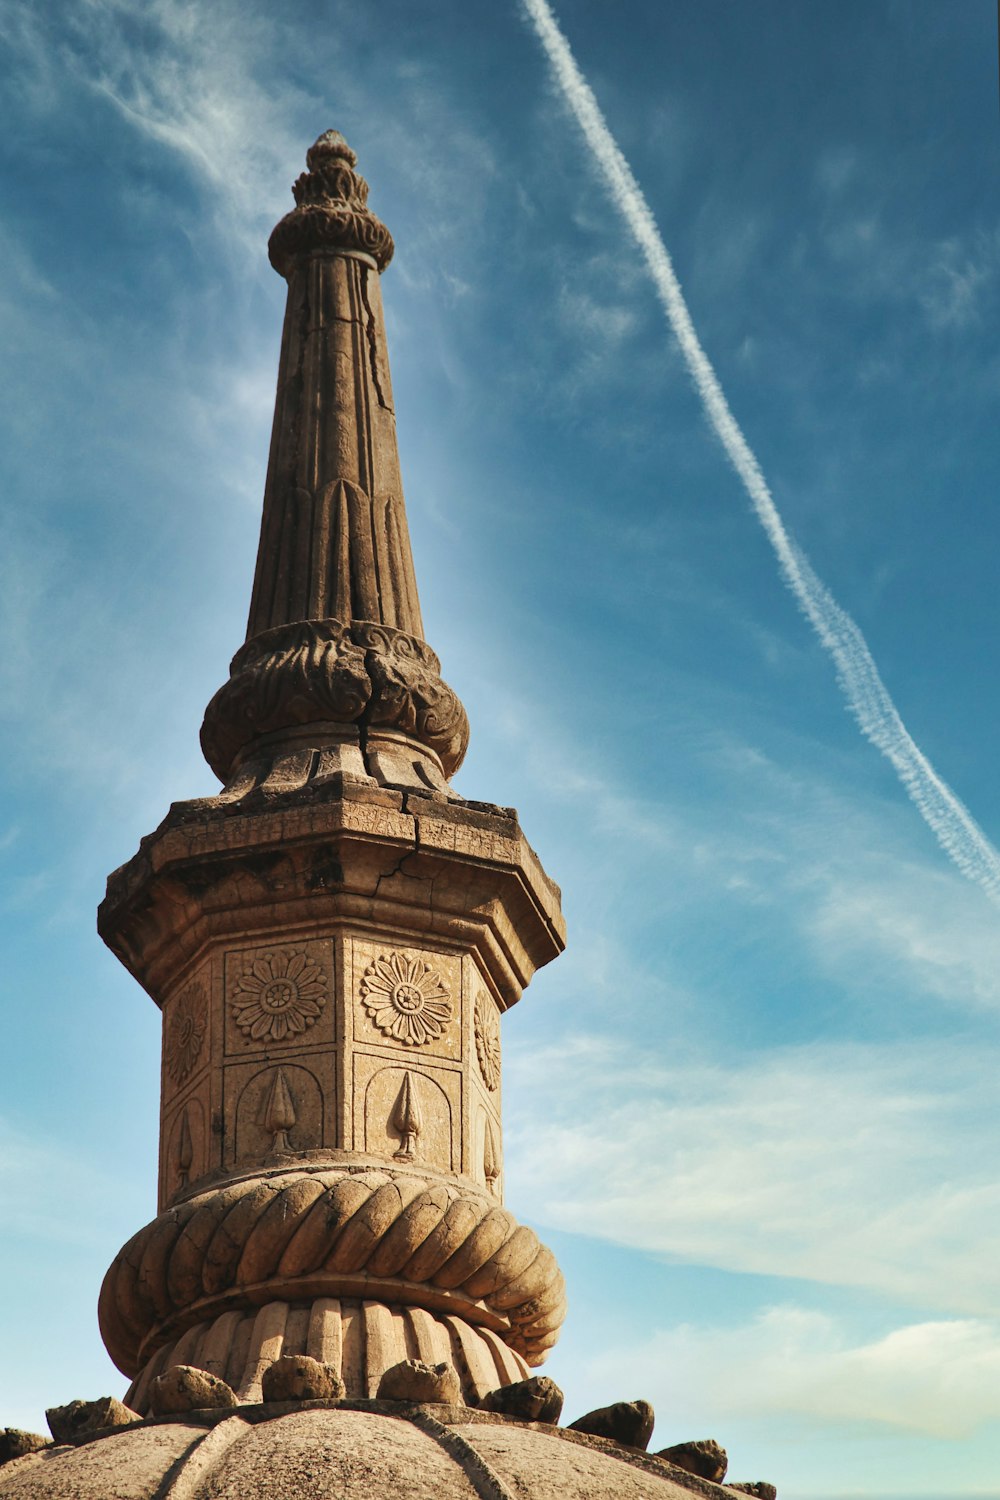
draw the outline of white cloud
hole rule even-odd
[[[981,311],[982,298],[990,283],[995,281],[1000,260],[1000,240],[979,237],[974,244],[963,244],[957,240],[948,240],[936,246],[925,271],[920,299],[932,326],[937,329],[964,329],[972,324]]]
[[[887,985],[884,1002],[888,1011],[897,1011],[914,991],[934,997],[951,1008],[968,1008],[1000,1013],[1000,934],[994,916],[984,902],[969,901],[948,874],[920,862],[886,859],[881,870],[831,871],[824,889],[819,894],[810,925],[818,961],[827,972],[848,973],[878,963]]]
[[[742,1418],[805,1418],[820,1426],[837,1427],[847,1423],[908,1430],[947,1439],[968,1438],[980,1425],[1000,1419],[1000,1323],[978,1319],[953,1319],[902,1325],[878,1337],[857,1341],[833,1316],[788,1303],[770,1307],[744,1325],[717,1327],[680,1326],[656,1332],[644,1345],[601,1353],[601,1377],[626,1389],[643,1388],[674,1421],[694,1421],[725,1430],[726,1424]]]
[[[1000,1309],[1000,1272],[994,1250],[1000,1231],[1000,1120],[996,1118],[994,1070],[975,1048],[821,1043],[728,1059],[720,1042],[688,1047],[660,1063],[648,1049],[622,1046],[602,1036],[578,1037],[513,1060],[518,1088],[544,1096],[546,1127],[540,1139],[539,1121],[507,1131],[508,1178],[531,1216],[550,1225],[720,1268],[856,1286],[951,1313],[991,1314]]]
[[[134,12],[126,0],[94,0],[75,15],[72,31],[77,45],[76,64],[91,87],[103,94],[135,129],[175,153],[210,191],[219,220],[244,240],[248,253],[259,258],[259,235],[254,228],[275,201],[286,202],[288,167],[301,158],[301,144],[289,129],[289,114],[300,97],[284,78],[280,90],[256,77],[258,67],[278,51],[280,27],[267,13],[221,3],[208,9],[170,0],[156,0],[144,8],[141,41],[126,23]]]

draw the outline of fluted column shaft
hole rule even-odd
[[[423,630],[402,492],[379,278],[374,261],[365,254],[318,249],[298,259],[290,270],[275,412],[259,552],[248,625],[248,639],[274,627],[299,620],[374,621],[421,638]]]

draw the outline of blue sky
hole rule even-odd
[[[1000,1496],[1000,1108],[997,1101],[1000,934],[995,906],[954,868],[844,706],[831,665],[778,575],[771,549],[705,420],[645,269],[519,6],[400,0],[371,5],[89,0],[71,7],[0,0],[0,336],[5,353],[0,432],[0,903],[6,987],[0,1146],[5,1307],[0,1423],[41,1427],[43,1406],[124,1386],[100,1348],[94,1306],[101,1275],[120,1244],[154,1212],[158,1013],[93,934],[103,882],[175,800],[213,789],[196,742],[202,712],[243,635],[257,535],[284,295],[264,250],[311,140],[329,125],[347,134],[398,249],[383,281],[407,502],[428,637],[469,710],[474,735],[459,790],[519,808],[525,830],[563,890],[571,946],[504,1021],[507,1202],[556,1247],[569,1279],[572,1313],[548,1370],[567,1390],[567,1412],[642,1394],[658,1407],[656,1445],[712,1433],[730,1449],[732,1478],[771,1477],[784,1498]],[[909,731],[991,838],[1000,839],[997,538],[1000,252],[996,13],[991,4],[804,0],[561,0],[557,14],[668,245],[701,339],[795,539],[864,634]]]

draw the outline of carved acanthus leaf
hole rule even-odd
[[[249,640],[232,660],[230,680],[215,694],[207,709],[201,735],[204,755],[220,779],[226,782],[240,753],[257,738],[312,723],[366,723],[405,732],[438,754],[447,777],[458,769],[468,744],[468,723],[462,703],[440,677],[440,664],[434,652],[424,642],[391,627],[369,623],[323,619],[278,626]]]
[[[297,207],[279,222],[269,239],[269,257],[276,271],[287,277],[297,256],[324,249],[357,251],[371,256],[380,272],[390,262],[394,247],[390,232],[367,207],[368,183],[353,170],[357,157],[337,132],[327,131],[307,152],[308,171],[300,175],[292,189]]]

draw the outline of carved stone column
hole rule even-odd
[[[500,1020],[538,968],[562,951],[564,932],[558,893],[525,840],[512,810],[464,802],[448,785],[468,737],[464,713],[423,640],[399,476],[377,273],[392,254],[390,236],[366,208],[367,191],[345,142],[331,131],[315,145],[295,189],[298,206],[272,234],[271,259],[289,282],[274,430],[248,639],[205,717],[204,750],[227,787],[216,797],[176,804],[132,860],[112,876],[99,915],[100,934],[163,1010],[159,1214],[117,1256],[101,1292],[101,1328],[112,1357],[134,1381],[128,1403],[142,1412],[150,1379],[170,1363],[201,1364],[255,1400],[264,1367],[281,1353],[307,1352],[340,1364],[349,1395],[373,1395],[383,1369],[407,1356],[455,1362],[468,1400],[524,1374],[553,1344],[563,1315],[563,1283],[551,1254],[503,1208]]]

